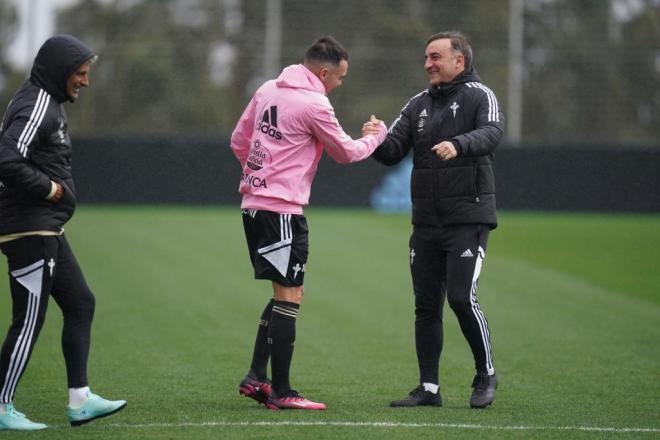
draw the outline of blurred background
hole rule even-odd
[[[409,98],[427,87],[423,64],[424,43],[429,35],[444,30],[459,29],[473,40],[476,68],[485,83],[495,92],[507,116],[507,134],[495,157],[499,207],[517,209],[660,211],[660,0],[405,0],[334,1],[275,0],[0,0],[0,105],[6,105],[27,74],[39,46],[54,33],[72,33],[84,41],[100,56],[93,68],[90,87],[74,105],[68,105],[70,132],[76,151],[75,166],[82,202],[238,204],[237,183],[240,170],[229,150],[228,137],[254,90],[264,81],[277,76],[283,67],[300,62],[307,47],[320,35],[333,34],[350,52],[348,80],[330,96],[340,122],[349,134],[359,138],[360,127],[372,112],[390,124]],[[384,210],[408,209],[407,163],[392,171],[370,161],[342,168],[324,158],[312,196],[312,205],[374,206]],[[165,182],[175,190],[163,192]]]

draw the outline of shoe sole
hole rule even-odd
[[[269,404],[266,403],[265,405],[268,409],[273,410],[312,410],[319,411],[327,409],[325,408],[320,408],[300,407],[279,407],[275,405]]]
[[[326,406],[320,407],[313,407],[291,406],[276,406],[278,405],[272,403],[266,402],[265,405],[268,409],[273,410],[315,410],[317,411],[326,409]]]
[[[484,409],[491,405],[493,403],[494,399],[489,402],[485,404],[479,405],[475,405],[471,404],[470,407],[473,409]]]
[[[3,430],[12,431],[17,431],[26,432],[42,430],[48,428],[48,425],[42,427],[36,428],[22,429],[24,428],[11,428],[3,426],[0,426],[0,431],[5,431]]]
[[[83,425],[98,419],[112,415],[120,411],[126,407],[128,403],[124,403],[123,405],[110,412],[94,417],[89,419],[74,421],[70,421],[70,426],[75,427]]]
[[[396,404],[394,404],[390,403],[389,407],[398,408],[411,408],[423,406],[442,407],[442,403],[440,402],[439,402],[437,403],[418,404],[414,405]]]

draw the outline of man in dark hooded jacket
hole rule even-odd
[[[62,347],[66,366],[69,391],[69,404],[66,411],[70,423],[74,426],[117,412],[127,404],[125,400],[109,401],[92,393],[88,387],[87,370],[91,325],[95,307],[95,297],[87,285],[81,270],[64,234],[63,226],[74,213],[76,201],[75,188],[71,172],[71,145],[63,102],[76,100],[81,88],[89,85],[88,73],[97,56],[77,38],[67,35],[58,35],[47,40],[39,50],[29,77],[10,102],[0,126],[0,249],[8,261],[13,309],[12,321],[0,353],[0,429],[33,430],[47,428],[44,424],[31,422],[25,415],[15,410],[12,403],[18,383],[26,368],[45,318],[49,296],[53,297],[63,313]]]
[[[411,187],[413,232],[410,241],[410,263],[415,299],[415,337],[420,376],[419,385],[406,398],[391,402],[391,406],[402,407],[425,405],[442,406],[439,386],[439,361],[443,343],[442,312],[445,296],[456,316],[474,357],[476,373],[472,386],[471,407],[484,408],[493,402],[497,381],[492,356],[489,326],[477,300],[476,292],[489,232],[496,227],[494,172],[491,166],[492,154],[503,135],[504,117],[493,92],[483,84],[472,66],[472,51],[469,39],[457,32],[444,32],[432,36],[426,41],[425,68],[429,77],[430,87],[410,99],[390,128],[390,133],[372,156],[385,165],[393,165],[401,161],[412,148],[413,164]],[[371,130],[368,122],[362,130]]]

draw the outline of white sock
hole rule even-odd
[[[73,408],[80,407],[89,396],[90,390],[88,386],[87,387],[77,388],[68,388],[69,396],[69,406]]]
[[[438,384],[428,383],[422,383],[424,390],[436,394],[438,393],[439,386]]]
[[[7,404],[0,404],[0,414],[5,414],[7,411]]]

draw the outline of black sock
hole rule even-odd
[[[271,349],[272,386],[276,395],[281,396],[290,391],[289,376],[290,366],[293,352],[296,330],[296,319],[299,308],[299,304],[282,301],[274,301],[273,305],[269,330],[269,341]]]
[[[260,320],[256,337],[251,365],[250,371],[250,375],[261,381],[265,381],[267,378],[267,365],[270,354],[268,340],[269,323],[274,300],[271,299],[263,311]]]

